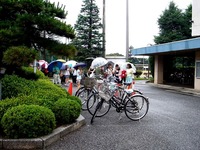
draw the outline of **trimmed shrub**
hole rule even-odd
[[[6,111],[10,108],[11,108],[15,106],[26,104],[27,105],[32,105],[30,104],[38,105],[50,108],[51,106],[52,108],[53,102],[46,100],[39,99],[35,96],[30,95],[26,96],[28,95],[19,95],[21,96],[10,98],[10,99],[8,98],[4,100],[0,101],[0,121]]]
[[[82,106],[82,102],[81,101],[78,97],[74,96],[69,96],[71,95],[67,96],[67,99],[73,100],[79,103],[80,105],[81,106]]]
[[[134,74],[138,79],[139,77],[142,73],[142,70],[137,70],[135,74]]]
[[[44,73],[37,69],[35,74],[34,72],[34,68],[32,67],[21,67],[21,68],[16,70],[15,73],[17,75],[20,77],[30,80],[46,79],[47,79],[49,78],[45,76]]]
[[[29,80],[27,80],[23,78],[21,78],[16,75],[5,75],[4,78],[1,79],[2,85],[2,99],[14,97],[16,97],[20,94],[24,94],[29,95],[31,93],[32,89],[36,88],[35,87],[34,82]]]
[[[41,136],[46,135],[52,132],[55,127],[55,117],[52,111],[48,108],[36,105],[20,105],[7,110],[7,111],[4,115],[1,120],[2,127],[6,137],[11,138],[35,138]]]
[[[53,109],[52,109],[54,113],[56,118],[57,124],[58,125],[66,124],[74,122],[79,116],[81,112],[81,107],[79,103],[73,100],[67,99],[68,98],[63,98],[61,99],[60,99],[56,102],[54,104]]]
[[[40,79],[36,81],[33,81],[22,78],[15,75],[5,75],[3,79],[1,80],[2,82],[2,99],[14,97],[16,97],[20,95],[31,95],[35,96],[39,99],[49,100],[50,101],[54,102],[56,101],[60,98],[66,97],[69,95],[66,90],[58,86],[53,84],[50,80],[44,79]]]
[[[17,67],[26,66],[27,66],[32,62],[33,62],[34,59],[37,58],[38,54],[36,50],[28,48],[29,47],[21,46],[14,46],[9,48],[7,48],[9,49],[5,51],[3,57],[3,62],[6,64]]]

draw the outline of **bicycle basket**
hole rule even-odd
[[[84,77],[86,78],[81,79],[81,85],[82,85],[86,88],[93,88],[96,84],[96,79],[94,78]]]
[[[101,97],[107,101],[109,101],[111,99],[112,95],[110,91],[108,86],[104,84],[102,85],[98,88],[100,97]]]

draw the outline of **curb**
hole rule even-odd
[[[183,94],[192,95],[200,97],[200,91],[199,90],[195,90],[190,88],[180,87],[173,86],[161,84],[156,84],[147,82],[149,83],[147,84],[151,84],[150,85],[155,87],[171,90],[175,90],[173,91],[179,92]]]
[[[81,114],[76,120],[76,122],[72,124],[64,126],[59,127],[54,130],[53,131],[51,134],[37,138],[25,139],[0,139],[0,149],[7,150],[40,150],[44,149],[53,143],[59,140],[71,132],[76,130],[80,128],[81,127],[86,124],[85,119]]]

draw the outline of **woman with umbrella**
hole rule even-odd
[[[81,67],[79,66],[77,70],[77,79],[76,77],[77,81],[77,87],[79,90],[80,86],[80,82],[82,78],[82,72],[83,72]]]
[[[70,74],[70,69],[68,65],[66,65],[64,71],[63,69],[63,73],[65,82],[65,84],[63,85],[68,86],[69,82]]]
[[[53,74],[53,80],[54,84],[60,84],[61,83],[60,76],[60,68],[58,66],[57,62],[55,62],[52,70]]]

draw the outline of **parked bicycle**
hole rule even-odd
[[[75,96],[79,97],[82,103],[82,110],[87,110],[87,101],[90,95],[92,95],[92,94],[97,92],[98,91],[98,87],[103,83],[103,78],[101,78],[97,76],[92,78],[88,77],[83,78],[83,80],[81,80],[81,83],[82,87],[77,90],[75,94]]]
[[[112,106],[115,108],[118,113],[126,112],[125,113],[125,115],[130,119],[134,121],[140,120],[141,119],[145,117],[148,112],[149,108],[149,102],[148,98],[143,95],[139,94],[135,94],[131,95],[132,92],[119,86],[117,86],[112,83],[113,84],[103,85],[106,86],[99,91],[100,92],[94,93],[89,98],[87,104],[87,108],[89,112],[92,116],[91,121],[91,125],[96,117],[101,117],[107,114]],[[95,104],[96,103],[95,107],[91,107],[91,104]],[[121,94],[118,93],[120,90]]]

